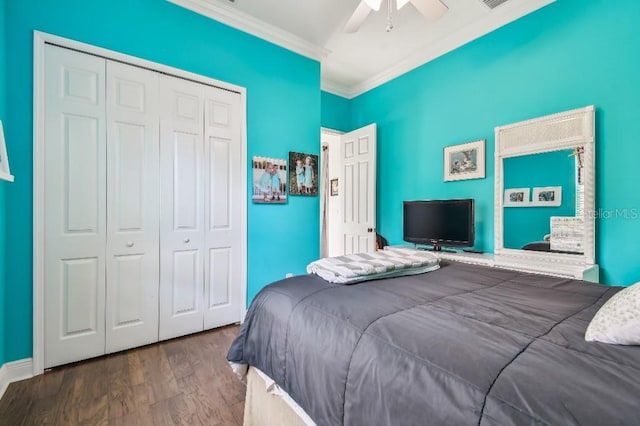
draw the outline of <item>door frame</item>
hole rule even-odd
[[[242,226],[240,246],[241,268],[240,274],[241,288],[241,297],[240,318],[242,323],[246,315],[247,284],[247,194],[248,162],[247,158],[246,88],[176,68],[69,39],[34,30],[33,121],[33,348],[32,363],[34,376],[44,373],[44,350],[45,346],[44,331],[44,276],[45,254],[45,181],[44,135],[45,101],[44,81],[45,75],[45,45],[51,44],[107,59],[125,63],[146,69],[238,93],[241,97],[242,124],[241,151],[241,196],[240,222]]]
[[[325,127],[320,127],[320,167],[318,173],[320,177],[319,181],[320,183],[319,188],[321,188],[321,194],[319,214],[320,214],[319,232],[320,236],[320,240],[319,249],[322,254],[322,217],[323,211],[322,194],[324,194],[324,185],[330,185],[331,176],[329,176],[329,182],[324,182],[322,179],[322,173],[323,167],[322,160],[323,156],[322,151],[324,144],[324,136],[327,136],[331,138],[339,137],[346,132]],[[330,241],[329,234],[327,240]],[[340,142],[338,139],[338,148]],[[327,199],[327,204],[329,201]]]

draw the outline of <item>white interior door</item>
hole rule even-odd
[[[45,52],[45,253],[45,343],[44,364],[46,368],[105,354],[105,258],[106,236],[106,176],[105,59],[99,58],[48,45]]]
[[[106,349],[108,353],[151,343],[158,340],[159,233],[159,152],[158,73],[111,61],[107,61],[107,254]]]
[[[376,124],[372,124],[341,136],[341,168],[340,189],[343,193],[342,198],[343,203],[342,212],[342,237],[344,254],[348,254],[360,252],[371,252],[375,250],[376,206]]]
[[[203,296],[205,231],[204,218],[204,181],[203,160],[204,148],[203,126],[204,86],[196,83],[168,76],[160,76],[161,113],[160,140],[161,194],[160,257],[160,307],[159,336],[162,340],[203,330]]]
[[[241,98],[239,94],[212,87],[206,87],[205,98],[205,221],[204,304],[204,328],[208,329],[240,321],[241,305],[241,274],[242,226],[240,213],[244,200],[234,194],[241,194],[242,184],[241,177],[243,164],[241,160],[242,146]]]

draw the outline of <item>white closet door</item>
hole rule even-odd
[[[160,339],[166,339],[203,330],[203,260],[205,232],[204,217],[203,124],[204,86],[188,81],[161,75],[160,91],[161,95],[160,158],[161,178],[160,287]]]
[[[241,234],[240,212],[242,200],[237,194],[241,193],[242,153],[241,98],[239,94],[207,86],[205,97],[205,224],[206,228],[205,251],[205,295],[204,328],[208,329],[240,321],[241,303],[240,293],[241,285],[240,279],[241,259],[240,252],[242,248]]]
[[[106,198],[105,60],[54,46],[47,46],[45,54],[45,163],[45,210],[45,358],[44,363],[46,368],[100,355],[105,353],[105,286]]]
[[[107,60],[107,247],[106,350],[109,353],[158,341],[159,235],[159,128],[158,95],[159,73]]]

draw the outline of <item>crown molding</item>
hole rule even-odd
[[[496,9],[485,17],[463,28],[433,44],[426,47],[386,70],[358,84],[351,86],[345,91],[348,95],[339,95],[351,99],[392,80],[418,67],[466,44],[543,7],[553,3],[558,0],[533,0],[533,1],[509,3],[512,7],[504,7]]]
[[[202,0],[165,0],[234,28],[247,33],[304,56],[315,60],[320,61],[330,53],[329,50],[309,42],[293,34],[253,17],[226,4],[212,1]]]
[[[349,99],[354,98],[390,81],[418,67],[466,44],[558,0],[531,0],[524,2],[511,1],[488,13],[485,17],[422,49],[391,67],[355,85],[347,85],[322,77],[321,82],[321,90]],[[332,52],[326,48],[318,46],[290,33],[240,11],[229,5],[212,0],[165,0],[237,29],[255,36],[304,56],[321,62]]]
[[[347,85],[341,84],[322,76],[321,81],[321,90],[344,98],[350,99],[354,97],[355,95],[351,87]]]

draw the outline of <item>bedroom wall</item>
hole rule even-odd
[[[510,207],[504,209],[504,247],[518,249],[531,242],[542,241],[544,236],[550,233],[550,216],[575,216],[576,207],[575,158],[567,156],[573,150],[563,150],[534,155],[530,155],[508,158],[504,162],[504,175],[505,189],[518,188],[529,188],[530,192],[529,196],[531,201],[535,201],[533,195],[533,187],[558,186],[562,188],[561,199],[561,205],[550,207]]]
[[[321,91],[321,122],[322,126],[330,129],[344,131],[349,131],[351,126],[351,112],[350,101],[347,99],[327,92]]]
[[[7,277],[6,270],[5,253],[6,241],[5,234],[6,228],[5,219],[7,207],[5,199],[5,187],[9,184],[4,181],[0,181],[0,367],[5,363],[5,329],[6,281]],[[6,0],[0,0],[0,118],[5,124],[6,116],[6,81],[5,77],[6,65]]]
[[[613,6],[607,0],[561,0],[354,99],[351,104],[353,129],[372,122],[378,123],[378,230],[394,244],[402,241],[402,200],[411,199],[474,197],[477,201],[477,248],[493,251],[493,227],[494,127],[522,120],[593,104],[597,107],[597,260],[602,268],[601,279],[605,283],[627,285],[640,280],[637,256],[637,237],[640,233],[640,193],[637,189],[637,164],[640,157],[638,108],[640,60],[637,50],[640,40],[640,3],[636,0],[620,0]],[[486,179],[443,183],[442,147],[485,138],[488,156]]]
[[[8,277],[7,286],[11,288],[11,303],[6,305],[6,341],[11,343],[6,352],[6,361],[30,357],[32,353],[32,101],[32,46],[34,29],[77,40],[215,78],[246,87],[248,95],[248,171],[252,155],[286,158],[290,150],[319,154],[320,102],[320,68],[319,63],[176,6],[164,0],[104,0],[85,2],[70,0],[36,0],[27,2],[11,1],[7,9],[7,54],[12,60],[7,64],[8,98],[12,100],[8,116],[12,170],[16,176],[16,183],[6,187],[6,195],[11,201],[11,208],[7,213],[7,240],[15,242],[7,255]],[[266,284],[284,277],[286,273],[302,274],[307,263],[319,256],[319,197],[290,197],[288,204],[276,206],[248,204],[248,289],[249,301]]]

